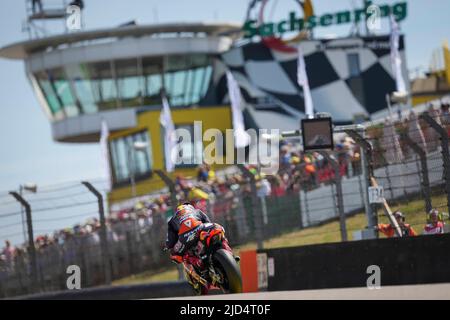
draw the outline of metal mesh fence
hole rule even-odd
[[[147,271],[171,266],[166,254],[162,252],[166,237],[167,223],[173,212],[170,189],[178,202],[189,201],[208,214],[213,221],[223,225],[232,246],[254,243],[260,244],[293,231],[306,230],[301,236],[311,243],[322,237],[335,239],[337,235],[360,230],[361,226],[337,224],[330,228],[309,232],[309,227],[316,226],[364,211],[367,201],[368,182],[363,173],[365,169],[384,187],[384,197],[390,202],[422,200],[416,211],[423,212],[423,221],[412,221],[412,226],[420,232],[428,218],[426,214],[430,206],[442,212],[448,212],[448,190],[446,172],[450,166],[443,152],[442,139],[426,120],[412,114],[407,120],[366,124],[365,138],[372,146],[371,156],[365,168],[362,156],[365,151],[345,132],[335,136],[336,149],[325,155],[319,152],[303,152],[297,143],[284,141],[280,148],[280,164],[278,174],[270,176],[261,175],[256,167],[230,168],[225,172],[215,173],[206,166],[201,166],[196,177],[177,177],[173,182],[173,189],[168,188],[131,200],[128,194],[119,199],[106,210],[106,238],[108,246],[106,262],[102,255],[98,201],[79,181],[41,188],[35,193],[22,193],[31,206],[34,234],[33,245],[36,251],[37,284],[33,283],[27,223],[23,208],[7,193],[0,194],[0,239],[6,241],[0,257],[0,296],[4,297],[37,292],[66,289],[66,270],[68,265],[79,265],[82,271],[82,288],[106,283],[105,262],[110,267],[112,280]],[[448,133],[449,123],[442,113],[430,112],[431,117]],[[93,181],[96,188],[105,194],[105,181]],[[153,182],[143,182],[149,190],[154,189]]]

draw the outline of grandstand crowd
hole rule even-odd
[[[112,244],[113,255],[117,261],[115,268],[118,277],[134,271],[128,260],[130,252],[125,249],[133,247],[133,254],[140,254],[149,261],[147,266],[151,264],[152,258],[156,251],[155,242],[159,244],[164,237],[164,225],[171,214],[170,195],[162,194],[158,197],[138,202],[132,207],[117,211],[110,211],[106,219],[108,243]],[[297,142],[281,141],[279,172],[275,175],[260,174],[255,166],[247,166],[255,176],[258,197],[281,197],[304,190],[311,190],[334,181],[334,171],[327,159],[317,152],[303,152]],[[178,202],[189,202],[216,218],[227,215],[227,219],[233,219],[233,215],[228,215],[239,200],[235,194],[250,194],[251,190],[247,179],[239,171],[229,174],[218,173],[207,164],[199,165],[196,177],[186,177],[178,175],[175,181]],[[95,269],[100,268],[100,241],[99,234],[100,224],[98,218],[91,218],[82,223],[48,234],[36,235],[35,244],[38,257],[38,269],[42,270],[50,266],[57,269],[80,260],[80,248],[83,248],[83,260]],[[12,273],[23,273],[24,280],[29,272],[29,264],[26,252],[27,244],[14,246],[7,239],[0,253],[0,282]],[[335,145],[335,159],[339,162],[340,175],[349,177],[361,174],[361,149],[349,136],[344,136]],[[438,111],[441,121],[448,129],[450,122],[449,105],[444,103]],[[425,233],[434,227],[429,224],[434,222],[430,220],[424,227]],[[101,283],[100,279],[93,279],[92,283]],[[148,236],[149,229],[156,235]],[[152,250],[145,249],[152,246]],[[130,236],[133,240],[130,244]]]

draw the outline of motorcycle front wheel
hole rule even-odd
[[[242,278],[239,266],[230,252],[224,249],[219,249],[214,253],[213,258],[215,267],[218,268],[224,279],[223,283],[222,288],[226,293],[242,293]]]

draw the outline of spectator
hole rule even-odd
[[[41,12],[43,11],[42,1],[40,0],[32,0],[32,10],[33,14],[37,13],[36,8],[37,6],[38,8],[40,13]]]
[[[284,183],[283,183],[281,178],[277,175],[278,176],[273,176],[271,180],[272,180],[271,186],[272,192],[272,196],[279,197],[285,195],[285,188]]]
[[[6,270],[11,271],[13,270],[14,264],[14,259],[15,249],[11,244],[9,240],[5,240],[5,247],[2,252],[1,254],[4,256],[5,266],[6,266]]]
[[[425,225],[423,234],[427,235],[434,234],[443,234],[444,232],[444,224],[442,216],[439,213],[436,209],[432,209],[429,213],[429,220],[427,224]]]
[[[208,172],[205,166],[206,165],[200,165],[197,172],[197,181],[201,181],[206,182],[208,181]]]
[[[417,234],[413,228],[410,225],[405,223],[405,218],[403,214],[399,211],[394,211],[393,215],[397,222],[401,230],[402,234],[403,237],[408,236],[416,236]],[[395,226],[391,224],[378,224],[375,228],[376,230],[381,232],[387,236],[389,238],[396,237]]]

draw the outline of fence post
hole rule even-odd
[[[335,181],[337,197],[337,204],[339,215],[340,224],[341,238],[343,242],[348,240],[347,233],[346,225],[344,208],[343,201],[342,182],[341,178],[339,165],[337,161],[331,157],[329,153],[325,151],[317,151],[326,158],[331,164],[335,172]]]
[[[255,233],[257,244],[257,249],[259,250],[263,249],[263,228],[262,215],[259,198],[257,197],[257,193],[255,177],[244,165],[238,163],[238,168],[240,169],[244,176],[250,179],[251,192],[252,196],[252,202],[253,216],[255,220]]]
[[[8,193],[13,196],[25,209],[28,235],[28,248],[30,255],[31,278],[32,282],[32,290],[37,289],[39,284],[38,282],[37,261],[36,250],[34,242],[34,235],[33,230],[32,219],[31,208],[28,202],[20,195],[16,192],[12,191]]]
[[[393,200],[395,198],[394,193],[394,191],[392,187],[392,183],[391,181],[389,167],[389,163],[386,162],[385,167],[384,166],[386,177],[387,183],[389,187],[388,189],[390,193],[390,199]]]
[[[365,135],[364,130],[361,134],[355,130],[344,130],[361,148],[361,159],[362,173],[364,177],[364,192],[363,197],[365,210],[368,222],[369,229],[374,230],[374,227],[378,224],[378,219],[375,208],[372,207],[369,202],[369,193],[368,189],[371,184],[371,178],[373,175],[373,165],[372,153],[373,149],[371,144],[365,139]]]
[[[400,136],[409,147],[419,156],[421,165],[421,170],[423,179],[422,184],[422,192],[424,197],[425,203],[426,212],[429,212],[432,208],[429,178],[428,173],[428,169],[426,156],[426,152],[406,134]],[[419,175],[420,178],[420,172]]]
[[[337,195],[337,192],[335,192],[335,184],[332,184],[330,185],[331,189],[331,193],[333,202],[333,206],[334,216],[337,217],[339,216],[339,212],[338,211],[336,199]]]
[[[300,226],[299,224],[300,229],[303,229],[304,228],[303,219],[302,201],[302,195],[301,197],[302,190],[299,190],[298,194],[299,202],[299,208],[300,222]]]
[[[163,181],[169,189],[170,194],[171,198],[171,202],[173,214],[175,214],[176,208],[178,204],[178,202],[176,192],[175,184],[165,172],[161,170],[155,170],[155,172]],[[184,273],[183,269],[181,265],[177,266],[179,280],[181,280],[185,279]]]
[[[360,199],[361,199],[361,206],[365,207],[365,193],[363,188],[361,179],[361,175],[357,175],[358,181],[358,183],[359,191],[362,196]]]
[[[175,212],[178,202],[176,193],[175,184],[165,172],[161,170],[155,170],[155,172],[163,181],[169,189],[170,193],[173,212]]]
[[[430,126],[432,128],[437,132],[441,139],[441,143],[442,155],[444,167],[445,182],[445,186],[447,197],[447,205],[449,213],[450,211],[450,163],[449,144],[449,140],[447,131],[441,126],[426,112],[423,112],[419,117],[427,122]]]
[[[210,199],[208,198],[206,202],[206,211],[207,211],[206,213],[210,215],[211,219],[211,220],[215,221],[215,214],[213,208],[213,206]]]
[[[238,201],[239,214],[242,220],[240,224],[243,229],[243,234],[246,236],[242,238],[247,241],[247,240],[250,233],[250,228],[248,224],[248,213],[244,206],[244,199],[242,195],[242,191],[240,188],[238,191],[239,203]]]
[[[80,182],[92,193],[97,197],[98,203],[99,214],[100,222],[100,241],[102,258],[105,275],[105,283],[110,286],[112,277],[111,272],[111,264],[108,245],[107,236],[107,230],[105,216],[104,212],[103,197],[101,193],[89,182],[85,181]]]
[[[306,222],[308,227],[311,226],[311,221],[309,211],[309,206],[307,194],[307,188],[306,185],[303,189],[304,196],[305,198],[304,200],[305,204],[305,208]]]

